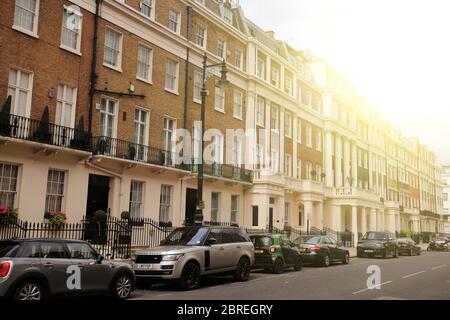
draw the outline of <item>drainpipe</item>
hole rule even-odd
[[[189,73],[190,51],[190,40],[191,26],[192,8],[191,6],[187,6],[187,28],[186,26],[187,35],[186,33],[187,41],[186,57],[185,66],[185,83],[184,92],[185,90],[184,99],[184,105],[183,124],[183,128],[187,130],[188,117],[187,119],[188,109],[188,101],[189,79]]]
[[[94,21],[94,35],[92,45],[93,46],[92,51],[91,71],[90,80],[89,100],[88,121],[88,138],[92,137],[92,125],[93,109],[95,89],[96,82],[97,76],[97,53],[98,31],[98,27],[100,15],[100,11],[102,0],[96,0],[96,7]]]

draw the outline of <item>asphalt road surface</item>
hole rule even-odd
[[[444,252],[423,252],[421,256],[402,256],[396,259],[353,258],[349,265],[335,265],[328,268],[312,267],[304,267],[301,272],[287,271],[283,274],[278,275],[256,271],[252,273],[249,281],[242,283],[234,282],[232,277],[214,277],[203,279],[201,286],[198,290],[186,292],[180,291],[173,285],[154,285],[149,289],[139,289],[133,294],[132,299],[141,300],[307,300],[311,299],[330,300],[384,300],[427,299],[450,300],[450,253]],[[367,289],[367,279],[372,274],[367,273],[369,267],[374,265],[380,267],[380,289]]]

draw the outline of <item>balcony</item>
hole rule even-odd
[[[7,115],[2,115],[0,122],[0,136],[29,141],[58,147],[76,149],[85,151],[89,151],[90,147],[88,135],[85,131],[62,126],[50,123],[41,120],[37,120],[15,115],[9,114]]]
[[[137,162],[177,169],[193,173],[197,173],[197,165],[191,164],[180,163],[179,155],[176,153],[153,147],[138,144],[118,139],[103,136],[93,138],[92,149],[93,155],[100,155]],[[204,174],[210,176],[248,183],[252,183],[252,171],[237,167],[220,164],[203,164]]]
[[[372,192],[368,190],[356,188],[348,187],[338,187],[336,188],[335,189],[334,196],[338,198],[345,199],[352,199],[356,198],[375,202],[380,202],[380,195],[374,192]]]

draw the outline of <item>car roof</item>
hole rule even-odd
[[[59,238],[20,238],[16,239],[12,238],[13,239],[8,239],[0,240],[2,242],[69,242],[86,243],[86,241],[82,240],[69,239]]]
[[[259,233],[257,234],[251,234],[248,236],[253,237],[280,237],[285,236],[287,235],[279,234],[263,233]]]

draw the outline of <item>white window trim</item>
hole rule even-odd
[[[291,113],[287,112],[285,112],[284,127],[285,125],[285,137],[292,139],[293,135],[293,115]],[[286,123],[286,118],[289,118],[289,129],[291,130],[286,130],[286,126],[287,122]]]
[[[21,72],[28,73],[29,75],[29,93],[27,97],[27,102],[25,116],[27,118],[29,118],[31,113],[32,98],[33,94],[34,74],[33,72],[23,69],[13,67],[8,70],[15,70],[18,72],[23,73]],[[11,113],[17,115],[16,105],[11,105]],[[16,90],[15,94],[17,95],[17,89],[19,88],[16,84],[14,87]],[[14,101],[16,102],[18,101],[17,97],[14,97]],[[9,75],[8,78],[8,88],[10,87],[9,80]]]
[[[111,138],[115,139],[117,138],[117,134],[118,120],[120,100],[104,95],[103,94],[100,98],[100,103],[101,105],[101,100],[104,99],[111,100],[116,102],[116,107],[114,111],[114,120],[112,136]],[[101,111],[100,109],[98,113],[99,120],[100,122],[100,115]]]
[[[165,70],[164,86],[165,84],[165,91],[169,92],[176,95],[179,95],[179,61],[169,58],[166,59],[165,67],[164,72]],[[175,85],[175,89],[171,89],[166,87],[167,68],[167,61],[170,60],[176,63],[176,74]]]
[[[150,16],[146,15],[142,12],[142,0],[140,0],[139,3],[139,10],[138,12],[144,17],[153,21],[155,21],[155,16],[156,0],[152,0],[152,4],[151,9]]]
[[[200,104],[201,104],[201,92],[203,84],[203,76],[202,72],[201,72],[194,70],[193,79],[193,102]],[[196,74],[200,76],[201,83],[200,84],[200,99],[196,99],[195,96],[195,76]]]
[[[82,32],[83,22],[83,15],[81,11],[78,11],[77,14],[79,14],[80,18],[80,27],[78,35],[77,44],[77,48],[75,49],[62,44],[62,39],[63,25],[61,25],[61,31],[60,48],[64,50],[68,51],[77,55],[82,56],[81,49]],[[64,11],[69,9],[70,7],[66,5],[64,5]]]
[[[234,118],[239,120],[243,120],[244,99],[244,95],[243,91],[235,89],[233,93],[233,116]],[[236,93],[240,93],[241,94],[240,109],[241,109],[240,114],[241,112],[240,116],[236,115],[234,111],[235,111],[235,97]]]
[[[197,24],[196,26],[195,33],[195,38],[193,44],[199,48],[206,50],[207,46],[207,42],[208,32],[207,27],[201,24]],[[202,46],[197,43],[198,31],[198,27],[203,28],[205,32],[204,34],[203,45],[204,46]]]
[[[226,92],[222,89],[221,88],[216,86],[215,89],[215,93],[214,110],[225,114],[226,98]],[[222,107],[221,109],[217,108],[217,90],[223,91],[222,92],[223,94]]]
[[[230,200],[230,221],[233,223],[238,223],[239,219],[239,214],[240,209],[239,211],[240,204],[240,195],[234,194],[232,194]],[[233,197],[236,199],[236,204],[235,217],[234,221],[232,218],[233,214],[232,215],[233,211],[232,201]]]
[[[175,34],[180,35],[181,31],[181,13],[178,11],[172,8],[169,8],[169,25],[170,23],[170,12],[172,11],[177,13],[177,28],[174,32],[172,29],[171,30],[169,26],[167,27],[169,31]],[[152,11],[154,11],[153,9]]]
[[[218,38],[217,40],[216,51],[216,55],[221,61],[226,60],[227,56],[227,42],[223,38]],[[223,56],[220,56],[218,51],[219,47],[219,42],[222,42],[223,44]]]
[[[239,69],[239,70],[243,70],[243,52],[239,49],[235,49],[234,52],[234,60],[233,62],[235,67]],[[236,64],[236,58],[238,53],[239,53],[239,58],[240,64],[238,67]]]
[[[135,201],[133,201],[131,196],[132,194],[132,187],[133,183],[136,183],[142,186],[141,195],[141,197],[140,208],[139,216],[137,217],[133,217],[139,219],[144,217],[145,209],[145,196],[146,184],[144,181],[132,180],[130,182],[130,191],[129,196],[130,194],[129,203],[129,209],[131,209],[131,204],[134,203],[139,203]],[[130,215],[132,214],[130,211]]]
[[[39,17],[40,5],[40,0],[36,0],[36,6],[35,17],[33,25],[33,31],[31,31],[21,27],[14,24],[14,19],[13,17],[13,22],[12,29],[33,37],[39,39],[38,32]],[[14,15],[15,13],[15,0],[14,2]]]
[[[316,150],[318,151],[322,151],[322,133],[321,129],[317,128],[316,129]]]
[[[144,136],[144,145],[147,146],[148,146],[149,142],[149,136],[150,114],[150,110],[139,106],[136,106],[135,109],[140,110],[147,113],[146,121],[145,124],[146,128]],[[133,121],[133,125],[137,124],[136,123],[136,119],[134,117]],[[134,131],[134,126],[133,129]]]
[[[144,47],[150,50],[150,59],[149,64],[150,66],[149,79],[145,79],[140,77],[139,78],[137,64],[138,66],[138,59],[136,62],[136,79],[145,83],[153,85],[153,49],[149,46],[143,43],[138,43],[138,51],[140,46]]]
[[[64,177],[63,185],[63,189],[62,194],[58,194],[48,193],[48,187],[46,188],[45,199],[45,206],[44,211],[47,211],[47,198],[48,196],[61,197],[61,207],[60,212],[65,212],[66,202],[67,187],[68,187],[67,181],[68,171],[61,169],[57,169],[50,167],[47,172],[48,174],[50,171],[61,172],[63,173],[63,179]],[[49,180],[47,175],[47,186],[49,181]],[[59,182],[60,181],[56,182],[59,183]]]
[[[75,120],[77,105],[77,98],[78,88],[74,86],[68,85],[70,84],[60,83],[57,90],[59,89],[59,86],[62,86],[64,91],[66,90],[66,87],[71,87],[73,90],[72,104],[71,121],[70,128],[75,128]],[[59,100],[57,97],[57,104],[59,101],[63,104],[67,103],[66,102],[66,100]],[[62,127],[62,124],[58,124],[61,125]]]
[[[265,99],[259,98],[256,103],[257,103],[255,113],[255,121],[256,125],[264,128],[265,126],[265,108],[266,104],[264,100]],[[262,117],[261,118],[261,123],[259,123],[258,112],[259,105],[259,101],[263,101],[262,102],[261,108],[262,106],[261,113]]]
[[[105,43],[106,41],[106,29],[109,29],[114,32],[120,34],[119,49],[118,62],[118,66],[114,66],[106,63],[103,54],[103,66],[114,70],[120,72],[122,72],[122,65],[123,45],[123,34],[119,31],[115,29],[110,27],[111,26],[106,26],[105,29]],[[105,51],[106,42],[105,44],[104,42],[103,49]]]
[[[275,133],[279,133],[280,128],[280,111],[279,107],[271,106],[270,109],[270,126],[271,126],[270,130]],[[276,110],[276,120],[275,127],[272,127],[272,115],[274,110]]]
[[[311,124],[306,124],[306,129],[305,134],[306,132],[306,137],[305,141],[306,145],[308,148],[312,148],[313,136],[312,138],[313,132]]]

